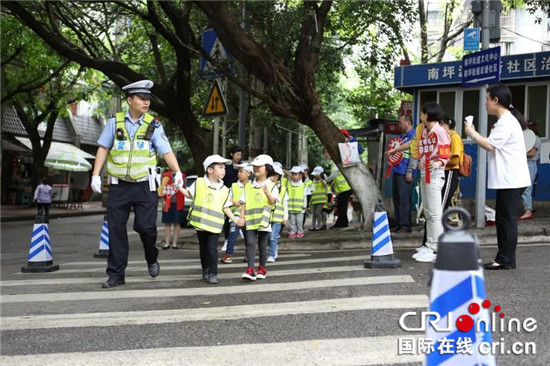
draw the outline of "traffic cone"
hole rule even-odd
[[[22,273],[37,272],[50,272],[59,270],[59,266],[53,264],[53,254],[52,252],[49,234],[48,221],[41,209],[35,219],[31,240],[27,266],[21,268]]]
[[[396,268],[401,267],[401,263],[399,259],[395,258],[393,253],[393,249],[387,213],[381,199],[380,199],[375,208],[373,230],[373,242],[372,247],[371,260],[366,260],[363,265],[367,268]]]
[[[437,324],[438,330],[427,324],[426,337],[434,346],[433,351],[426,355],[426,365],[438,365],[444,363],[448,365],[496,365],[494,355],[488,354],[480,344],[492,344],[490,317],[486,297],[483,272],[479,264],[478,238],[467,230],[471,222],[469,212],[459,207],[447,209],[442,218],[446,232],[440,236],[436,260],[432,274],[429,311],[439,314],[440,319]],[[448,218],[453,212],[463,217],[463,225],[458,227],[452,226],[448,223]],[[451,344],[451,348],[438,348],[441,343]],[[463,352],[466,348],[472,351],[471,354]]]
[[[99,247],[98,252],[93,256],[96,258],[107,258],[109,253],[109,232],[107,219],[107,215],[104,215],[99,243]]]

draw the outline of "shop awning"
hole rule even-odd
[[[2,138],[1,143],[2,150],[14,151],[19,152],[28,152],[29,150],[28,148],[22,147],[11,142],[7,140],[3,139]]]
[[[75,146],[68,143],[63,143],[61,142],[51,141],[50,152],[55,152],[64,153],[62,152],[73,154],[85,159],[94,159],[96,157],[80,149]],[[26,146],[32,150],[32,144],[29,138],[24,137],[20,137],[16,136],[16,139]]]

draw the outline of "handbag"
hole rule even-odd
[[[354,166],[362,162],[361,161],[358,149],[358,142],[353,142],[347,141],[344,143],[338,143],[338,146],[341,160],[344,167]]]

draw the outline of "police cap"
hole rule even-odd
[[[154,86],[154,82],[150,80],[142,80],[127,85],[123,87],[122,86],[122,90],[127,91],[126,92],[128,96],[133,95],[139,95],[146,98],[150,98],[151,93],[150,89]]]

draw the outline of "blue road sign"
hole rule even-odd
[[[474,28],[466,28],[464,31],[464,43],[463,47],[464,51],[475,51],[479,50],[480,38],[480,29],[481,28],[478,27]]]
[[[468,88],[485,84],[499,83],[500,79],[500,46],[467,55],[464,56],[462,62],[462,88]]]
[[[202,35],[202,48],[215,60],[223,62],[231,57],[228,50],[226,49],[220,41],[216,33],[213,29],[209,29],[204,31]],[[213,79],[219,77],[223,75],[216,67],[209,62],[203,57],[201,57],[200,60],[201,78],[206,79]]]

